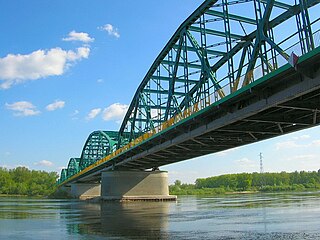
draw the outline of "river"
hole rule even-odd
[[[140,202],[118,203],[113,202],[95,203],[73,200],[62,200],[15,198],[0,197],[0,239],[33,239],[150,239],[281,239],[320,239],[320,192],[309,193],[254,194],[246,194],[200,197],[191,196],[187,197],[178,197],[178,202]]]

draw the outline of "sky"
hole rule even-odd
[[[179,26],[202,2],[198,0],[131,1],[127,0],[120,1],[100,0],[91,1],[79,0],[31,0],[27,1],[17,0],[0,0],[0,155],[0,167],[12,168],[25,166],[31,169],[60,172],[61,168],[66,167],[70,158],[80,157],[83,146],[90,133],[96,130],[118,130],[122,119],[138,86],[156,57]],[[178,179],[186,183],[192,183],[197,179],[221,174],[260,171],[259,152],[263,153],[263,167],[265,172],[273,172],[303,170],[310,171],[320,169],[320,127],[315,127],[310,129],[279,137],[219,153],[209,155],[165,166],[160,169],[169,171],[169,183]]]

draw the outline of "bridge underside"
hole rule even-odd
[[[93,173],[88,172],[87,176],[80,178],[85,182],[99,180],[101,171],[114,169],[119,170],[142,170],[154,168],[188,159],[237,147],[314,126],[320,123],[320,54],[316,53],[298,65],[298,71],[287,65],[268,78],[250,85],[241,92],[221,103],[210,106],[209,110],[201,111],[197,114],[192,115],[192,121],[188,120],[183,124],[179,124],[146,142],[117,157],[113,163],[109,162],[97,167]]]

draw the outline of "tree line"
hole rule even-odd
[[[8,169],[0,167],[0,194],[20,195],[37,196],[48,196],[56,191],[56,180],[58,176],[56,172],[50,172],[31,170],[25,167],[18,167],[14,169]]]
[[[183,184],[180,180],[176,180],[174,184],[169,186],[170,194],[185,195],[197,194],[201,195],[212,194],[222,194],[228,192],[251,191],[271,192],[272,191],[299,191],[320,189],[320,170],[311,172],[301,171],[297,171],[290,173],[285,172],[277,173],[251,173],[229,174],[205,178],[200,178],[196,179],[195,184]],[[0,194],[39,196],[49,196],[56,192],[57,188],[56,184],[56,180],[58,176],[56,172],[50,172],[31,170],[25,167],[18,167],[14,169],[0,168]]]
[[[271,192],[272,191],[299,191],[315,189],[320,189],[320,170],[311,172],[301,171],[297,171],[290,173],[285,172],[277,173],[251,173],[229,174],[205,178],[196,179],[195,184],[183,184],[178,180],[175,181],[174,185],[170,185],[169,188],[171,194],[176,194],[180,195],[187,194],[218,194],[228,192],[251,191]]]

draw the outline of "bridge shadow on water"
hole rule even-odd
[[[176,202],[134,202],[120,203],[112,202],[92,203],[77,201],[68,202],[68,209],[61,209],[61,215],[67,231],[67,236],[73,239],[210,239],[229,240],[244,239],[249,240],[282,239],[286,240],[293,239],[320,239],[319,224],[319,202],[320,192],[307,192],[303,193],[290,193],[240,194],[224,196],[212,196],[202,197],[188,196],[182,197]]]
[[[101,236],[113,239],[168,239],[168,220],[170,205],[176,203],[170,202],[131,202],[127,203],[111,202],[103,202],[101,203],[80,204],[77,208],[79,211],[79,216],[80,222],[74,222],[71,224],[67,225],[67,231],[72,234],[90,235],[90,239],[94,235],[98,238]]]

